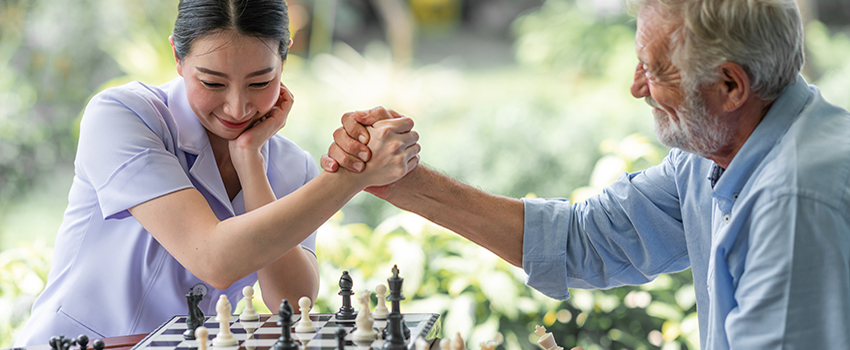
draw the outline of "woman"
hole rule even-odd
[[[235,304],[243,287],[259,280],[265,304],[275,310],[283,297],[293,300],[305,295],[315,300],[319,284],[314,231],[355,194],[366,187],[394,182],[418,164],[418,138],[409,119],[394,119],[371,130],[372,157],[363,173],[319,173],[310,155],[276,132],[283,127],[294,98],[280,81],[282,67],[291,42],[285,0],[182,0],[171,41],[179,78],[157,88],[136,82],[102,92],[90,100],[83,117],[68,208],[56,239],[53,265],[45,289],[34,304],[32,315],[16,341],[16,346],[47,343],[50,336],[86,334],[91,338],[150,332],[175,314],[186,314],[186,294],[191,290],[206,292],[200,307],[207,314],[215,314],[215,303],[223,293]]]

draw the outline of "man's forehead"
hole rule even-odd
[[[653,58],[656,60],[660,59],[659,55],[665,56],[669,50],[670,36],[674,28],[672,23],[653,6],[645,6],[638,11],[637,22],[637,27],[635,43],[638,57],[643,63]]]

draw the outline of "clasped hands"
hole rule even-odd
[[[329,147],[328,153],[322,156],[321,167],[328,172],[335,172],[342,168],[355,173],[370,172],[374,168],[382,167],[387,161],[386,156],[382,154],[389,148],[394,157],[404,156],[407,167],[397,169],[383,177],[383,181],[375,182],[365,190],[381,197],[387,186],[403,177],[418,165],[420,146],[417,142],[419,137],[417,132],[412,130],[413,122],[410,118],[403,116],[392,110],[381,107],[377,107],[367,111],[358,111],[346,113],[341,118],[342,126],[334,131],[334,141]],[[401,164],[403,159],[394,159],[395,164]],[[404,146],[404,152],[398,152]]]

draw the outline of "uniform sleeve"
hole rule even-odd
[[[734,304],[725,321],[727,340],[731,349],[850,349],[850,253],[850,229],[846,208],[840,209],[836,204],[800,195],[780,195],[777,199],[757,205],[753,213],[746,257],[740,263],[729,266],[730,270],[742,269],[734,294]]]
[[[164,119],[169,113],[167,106],[152,93],[141,85],[131,88],[109,89],[97,95],[91,100],[82,117],[79,143],[75,163],[78,176],[91,183],[95,190],[104,218],[129,216],[127,209],[157,197],[182,189],[193,186],[175,154],[175,146]]]
[[[689,263],[675,176],[675,169],[672,152],[661,164],[641,172],[622,175],[601,194],[581,203],[572,204],[564,199],[524,199],[525,217],[523,251],[523,268],[528,276],[526,284],[553,298],[564,299],[569,297],[568,288],[607,288],[628,284],[638,284],[650,281],[659,274],[687,269]]]

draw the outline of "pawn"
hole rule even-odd
[[[504,339],[502,333],[497,333],[497,334],[494,340],[491,340],[480,343],[480,346],[481,350],[495,350],[497,346],[501,345],[503,343]]]
[[[563,348],[557,345],[551,333],[546,333],[545,327],[537,325],[534,333],[540,337],[537,342],[543,349],[548,350],[563,350]]]
[[[427,341],[421,336],[419,336],[415,341],[415,350],[429,350],[430,347]]]
[[[253,306],[254,290],[252,286],[245,286],[243,289],[243,299],[245,302],[245,307],[239,317],[240,320],[245,321],[254,321],[259,319],[259,315]]]
[[[60,350],[61,346],[59,342],[59,339],[61,339],[57,336],[52,336],[49,338],[49,342],[48,342],[52,350]]]
[[[310,312],[312,302],[310,298],[306,296],[304,296],[299,299],[298,303],[301,314],[301,318],[295,328],[295,332],[300,333],[308,333],[315,332],[316,329],[309,315],[309,310]]]
[[[452,340],[451,342],[451,346],[450,350],[465,350],[465,344],[459,332],[457,332],[455,336]]]
[[[372,315],[374,319],[382,320],[387,318],[389,311],[386,304],[386,297],[387,287],[382,284],[378,284],[376,288],[377,305]]]
[[[203,326],[198,326],[200,327],[197,327],[194,333],[196,338],[198,342],[198,350],[207,350],[208,334],[208,330],[207,328]]]
[[[64,336],[60,336],[61,342],[61,348],[64,350],[70,350],[71,346],[75,344],[75,340],[72,338],[65,338]]]
[[[79,335],[77,339],[77,343],[79,344],[79,349],[81,350],[85,350],[87,349],[87,345],[89,341],[88,337],[86,335],[82,334],[80,335]]]
[[[101,339],[97,339],[93,341],[92,345],[94,350],[103,350],[105,347],[105,342]]]

